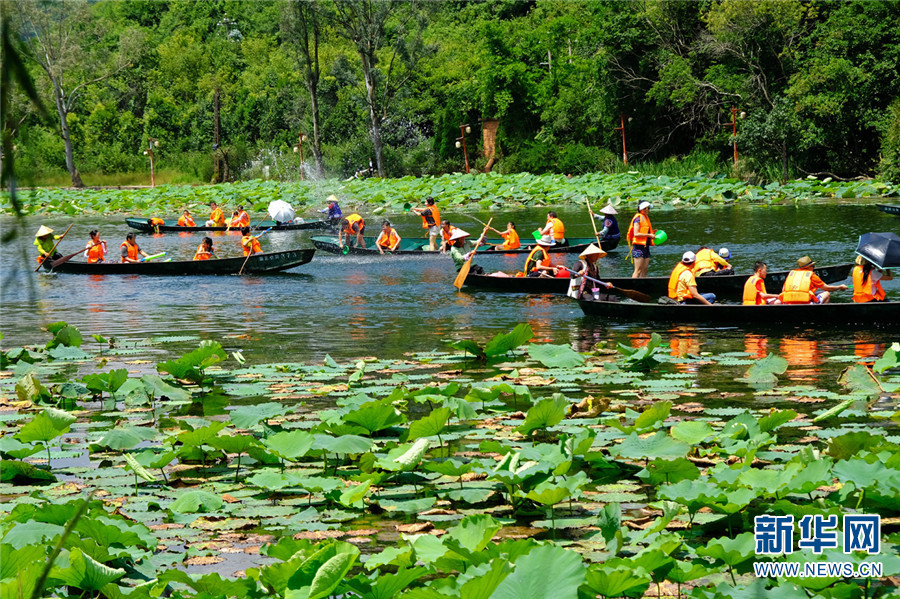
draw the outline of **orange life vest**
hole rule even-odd
[[[672,271],[668,284],[668,297],[677,301],[683,301],[692,297],[689,289],[692,280],[694,286],[696,284],[691,267],[682,263],[678,263]],[[691,281],[686,281],[682,284],[682,273],[689,272]]]
[[[210,220],[217,226],[225,226],[225,218],[222,210],[218,207],[213,210],[210,216]]]
[[[238,215],[238,223],[241,227],[250,225],[250,218],[247,212],[242,210]]]
[[[395,230],[392,227],[386,237],[383,230],[377,241],[378,245],[385,249],[391,250],[395,250],[400,241],[400,239]]]
[[[196,227],[195,221],[189,216],[187,217],[183,216],[178,219],[178,226]]]
[[[857,303],[863,303],[875,300],[885,300],[886,294],[881,285],[880,281],[874,281],[872,275],[875,273],[874,269],[869,272],[869,278],[863,283],[863,266],[857,264],[852,271],[853,293],[853,301]]]
[[[349,234],[357,234],[365,226],[363,217],[357,214],[352,214],[346,217],[348,224],[344,231]],[[353,230],[354,225],[358,223],[358,230],[356,231]]]
[[[440,212],[436,205],[429,206],[426,206],[426,210],[430,211],[430,215],[420,214],[422,220],[422,228],[427,229],[433,226],[439,226],[441,221],[440,218]]]
[[[156,218],[155,217],[149,219],[151,225],[155,227],[160,225],[164,225],[165,223],[164,219]]]
[[[791,270],[786,279],[780,297],[781,302],[785,304],[807,304],[815,301],[815,295],[811,289],[811,281],[813,273],[811,270]]]
[[[100,242],[90,247],[93,242],[88,243],[89,248],[87,251],[87,259],[88,263],[97,263],[103,261],[106,252],[104,246],[106,242]]]
[[[564,234],[565,230],[563,222],[558,218],[549,218],[547,222],[552,225],[552,234],[555,241],[559,241],[563,240],[565,236]]]
[[[754,273],[745,283],[743,293],[743,305],[762,305],[766,303],[761,294],[767,293],[763,279]]]
[[[243,254],[245,257],[252,253],[260,253],[262,252],[260,244],[258,238],[252,235],[247,235],[242,238],[241,243],[243,251]]]
[[[628,243],[634,245],[656,245],[652,236],[653,232],[652,226],[649,217],[638,211],[631,221],[626,236]],[[638,240],[634,238],[636,233],[650,235],[650,237],[642,237]]]
[[[457,228],[451,225],[448,230],[444,230],[442,226],[441,231],[441,235],[444,242],[449,242],[451,237],[453,233]]]
[[[521,247],[520,238],[515,230],[512,230],[501,233],[504,239],[504,243],[500,247],[504,250],[508,250],[517,249]]]
[[[539,265],[544,266],[551,266],[551,258],[545,249],[541,245],[536,245],[528,255],[526,259],[524,272],[526,275],[533,270],[535,266]],[[541,259],[537,259],[536,254],[541,251],[543,255]]]
[[[719,268],[728,268],[730,265],[716,253],[708,248],[703,248],[696,253],[696,259],[693,270],[696,276],[705,272],[719,270]]]
[[[208,260],[213,258],[214,256],[213,252],[208,252],[210,251],[205,250],[204,245],[201,243],[197,250],[193,259],[194,261],[203,260]]]
[[[139,260],[140,256],[139,254],[140,250],[139,246],[135,243],[136,244],[129,244],[127,240],[119,246],[126,248],[127,254],[127,258],[135,261]],[[127,262],[126,258],[122,256],[121,262]]]

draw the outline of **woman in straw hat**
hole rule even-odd
[[[617,211],[612,205],[608,205],[599,211],[599,214],[594,214],[594,218],[603,221],[603,228],[599,231],[598,236],[603,240],[616,240],[620,239],[620,235],[619,226],[616,217]]]
[[[49,227],[42,225],[37,232],[35,236],[34,244],[38,249],[39,254],[37,261],[42,264],[49,256],[51,261],[61,258],[62,255],[54,251],[56,243],[63,236],[53,235],[54,231]]]
[[[475,251],[475,247],[468,239],[470,234],[464,230],[455,228],[449,239],[450,247],[449,253],[454,263],[458,272],[468,260],[471,254]],[[472,264],[469,272],[472,274],[484,274],[484,270],[479,266]]]
[[[607,283],[599,282],[599,273],[597,265],[597,261],[608,254],[594,244],[591,244],[579,255],[579,259],[573,272],[573,281],[570,287],[569,296],[579,298],[583,296],[586,287],[592,291],[597,289],[596,285],[600,284],[608,288],[612,287],[612,283]],[[577,285],[577,296],[573,293]],[[589,279],[595,279],[588,285]]]

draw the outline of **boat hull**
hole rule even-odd
[[[224,231],[228,230],[236,231],[240,229],[224,227],[199,226],[189,227],[177,225],[177,221],[170,220],[161,225],[154,226],[145,218],[126,218],[126,224],[130,227],[146,233],[181,232]],[[262,230],[269,229],[281,231],[292,230],[317,230],[333,228],[332,222],[328,220],[319,220],[300,223],[278,224],[270,219],[251,226],[252,230]]]
[[[308,263],[312,260],[315,250],[309,249],[277,252],[255,254],[246,259],[241,257],[194,261],[150,262],[135,263],[105,262],[92,264],[81,262],[70,261],[53,268],[48,265],[44,269],[56,273],[118,275],[145,275],[168,276],[203,275],[238,275],[243,265],[243,274],[262,274],[282,271]]]
[[[900,216],[900,205],[876,204],[877,208],[881,211],[890,214]]]
[[[836,303],[817,305],[775,305],[747,306],[736,304],[692,305],[641,303],[626,301],[597,301],[587,299],[578,301],[585,315],[632,322],[654,322],[729,325],[743,325],[747,324],[773,326],[814,325],[825,325],[831,328],[900,328],[900,302]]]
[[[482,289],[494,291],[541,294],[546,293],[566,294],[569,284],[569,279],[534,277],[497,277],[470,274],[464,284],[471,289]],[[697,288],[702,293],[715,293],[718,298],[738,300],[742,297],[744,285],[750,274],[740,275],[708,276],[697,277]],[[605,277],[601,275],[601,279],[623,289],[630,289],[657,296],[667,295],[668,277],[649,277],[636,279],[625,277]],[[815,269],[816,274],[826,283],[833,283],[847,279],[853,267],[854,263],[838,264]],[[789,271],[769,272],[766,281],[767,289],[773,291],[781,289]]]

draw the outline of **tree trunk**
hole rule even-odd
[[[80,188],[85,186],[74,163],[74,157],[72,144],[69,130],[67,122],[67,112],[61,89],[55,80],[53,81],[54,97],[61,126],[61,134],[64,142],[66,165],[72,180],[73,187]]]
[[[783,169],[782,182],[787,181],[789,173],[789,167],[788,150],[787,141],[782,141],[782,165]]]
[[[360,52],[367,95],[367,103],[369,108],[371,124],[371,135],[376,157],[376,165],[379,177],[385,178],[385,174],[383,162],[383,146],[381,136],[381,117],[377,109],[375,94],[375,85],[373,67],[374,60],[370,60],[370,57],[365,54]]]
[[[324,178],[324,170],[322,161],[321,140],[321,135],[319,121],[319,108],[317,94],[317,84],[312,84],[308,89],[311,99],[312,122],[313,128],[313,140],[312,149],[314,156],[316,172],[316,177],[320,179]]]

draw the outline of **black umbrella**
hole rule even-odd
[[[860,236],[856,253],[868,260],[880,268],[887,268],[900,267],[900,238],[896,234],[891,232],[879,233],[873,233],[869,232]]]

